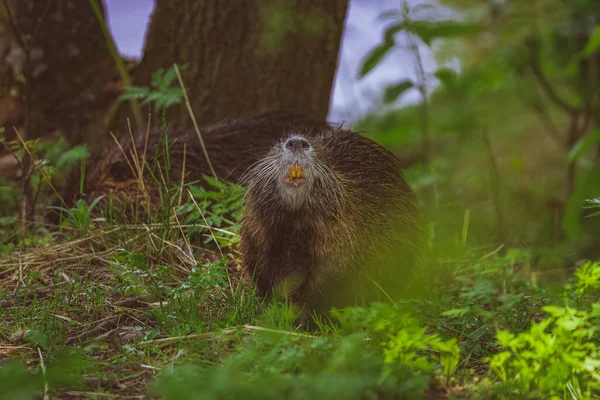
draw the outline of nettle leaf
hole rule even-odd
[[[600,130],[597,130],[588,134],[579,140],[568,153],[568,162],[572,163],[578,159],[582,154],[588,150],[596,147],[600,142]]]
[[[405,80],[398,83],[388,87],[385,90],[383,98],[384,103],[388,104],[393,102],[397,100],[403,93],[412,88],[415,87],[414,83],[410,80]]]
[[[375,47],[363,60],[359,74],[359,78],[363,78],[365,76],[374,68],[378,65],[389,52],[393,47],[395,43],[394,41],[384,41],[383,43]]]
[[[586,56],[590,56],[600,50],[600,26],[597,26],[591,36],[587,43],[585,48],[584,49],[584,55]]]

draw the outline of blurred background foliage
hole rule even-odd
[[[377,116],[368,116],[357,123],[358,129],[370,133],[377,140],[401,153],[409,148],[417,149],[407,174],[421,195],[424,218],[434,229],[456,231],[463,222],[463,211],[470,210],[469,239],[480,245],[499,243],[519,247],[554,247],[560,243],[568,243],[555,266],[581,257],[598,255],[598,223],[586,217],[585,201],[597,197],[600,190],[600,85],[600,9],[596,2],[548,0],[534,1],[448,1],[411,5],[405,1],[400,8],[381,14],[381,23],[385,25],[383,40],[365,57],[359,75],[368,75],[391,51],[399,51],[414,62],[417,78],[401,80],[387,88],[381,96],[383,103],[393,103],[411,90],[419,91],[421,103]],[[439,67],[425,71],[421,48],[426,45],[435,55]],[[448,68],[448,63],[458,56],[460,68]],[[443,6],[452,12],[439,13]]]

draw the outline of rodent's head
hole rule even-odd
[[[301,207],[305,202],[311,190],[315,183],[316,164],[319,162],[317,157],[316,150],[304,137],[294,134],[278,145],[279,149],[275,149],[272,153],[275,157],[275,167],[274,174],[278,176],[274,183],[279,187],[279,191],[284,204],[294,209]]]
[[[299,210],[305,207],[309,207],[314,211],[326,211],[341,210],[341,199],[345,197],[345,191],[338,176],[332,171],[323,158],[321,149],[314,137],[297,134],[293,134],[276,144],[266,156],[252,167],[242,179],[247,189],[247,200],[260,203],[267,207],[275,203],[289,210]]]

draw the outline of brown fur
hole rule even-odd
[[[342,307],[364,301],[383,300],[401,293],[416,255],[417,227],[417,208],[414,194],[402,176],[398,160],[390,152],[368,139],[348,130],[326,129],[315,135],[297,135],[309,141],[312,155],[286,152],[285,139],[273,147],[270,153],[243,178],[247,191],[240,239],[245,271],[252,277],[261,295],[268,296],[279,286],[289,279],[294,286],[288,296],[291,301],[304,308],[304,318],[310,311],[324,311],[332,307]],[[294,158],[304,165],[307,187],[298,193],[282,183]]]

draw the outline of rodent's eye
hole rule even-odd
[[[286,148],[293,151],[304,150],[309,149],[310,145],[306,139],[298,137],[294,137],[287,140],[285,144]]]

